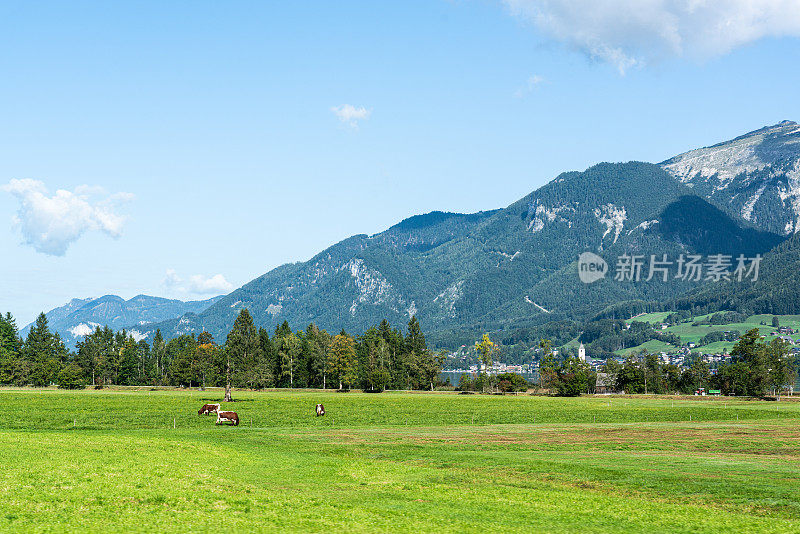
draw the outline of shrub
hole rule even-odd
[[[516,373],[504,373],[497,376],[498,382],[498,389],[503,392],[523,392],[528,390],[529,385],[525,378]]]
[[[500,380],[498,383],[498,388],[501,392],[505,393],[514,391],[513,384],[508,380]]]

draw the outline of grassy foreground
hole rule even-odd
[[[226,406],[240,413],[240,427],[215,427],[213,418],[195,415],[203,401],[221,399],[221,392],[0,390],[3,408],[0,429],[3,469],[0,473],[0,531],[44,531],[387,531],[710,532],[800,532],[800,404],[721,399],[619,398],[564,399],[435,394],[295,392],[237,393],[238,402]],[[313,417],[314,403],[323,401],[329,413],[325,418]]]

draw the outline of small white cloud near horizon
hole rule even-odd
[[[367,120],[371,114],[371,110],[361,106],[357,107],[350,104],[343,104],[345,105],[331,107],[331,110],[340,122],[352,128],[357,129],[359,125],[359,121]]]
[[[546,80],[541,75],[532,75],[528,77],[524,86],[516,90],[514,94],[515,98],[522,98],[533,91],[541,84]]]
[[[167,269],[163,283],[168,288],[184,293],[202,295],[216,295],[229,293],[234,287],[222,274],[218,274],[211,276],[206,276],[198,274],[190,276],[187,280],[183,278],[173,269]]]
[[[13,179],[0,189],[13,195],[20,201],[20,207],[13,219],[14,225],[18,227],[23,239],[23,243],[32,247],[38,252],[54,256],[64,256],[69,246],[88,231],[100,231],[115,239],[121,236],[125,218],[116,212],[119,205],[133,200],[135,196],[130,193],[118,193],[110,195],[101,187],[84,185],[76,187],[74,191],[60,189],[51,195],[43,182],[31,179]],[[92,197],[105,197],[93,202]]]
[[[727,54],[737,48],[767,37],[800,36],[800,0],[731,0],[721,1],[699,0],[502,0],[513,15],[530,22],[546,36],[581,52],[593,59],[611,63],[623,76],[630,68],[643,66],[671,58],[686,58],[701,61]]]

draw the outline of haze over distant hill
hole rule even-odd
[[[56,308],[46,313],[51,330],[59,333],[67,346],[71,347],[84,336],[92,332],[98,326],[108,326],[115,330],[127,327],[138,337],[135,326],[181,316],[187,313],[197,313],[203,311],[222,297],[215,297],[201,301],[184,301],[141,295],[134,297],[127,301],[117,295],[107,295],[99,298],[74,299],[62,307]],[[21,334],[26,335],[32,324],[22,329]]]

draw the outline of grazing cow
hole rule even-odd
[[[217,411],[217,417],[216,424],[218,425],[225,422],[234,424],[232,426],[238,426],[239,422],[239,418],[236,412],[230,411]]]
[[[325,409],[323,405],[324,404],[316,404],[316,416],[324,416],[325,414]]]
[[[206,404],[198,411],[198,415],[208,415],[212,413],[217,413],[220,409],[220,404]]]

